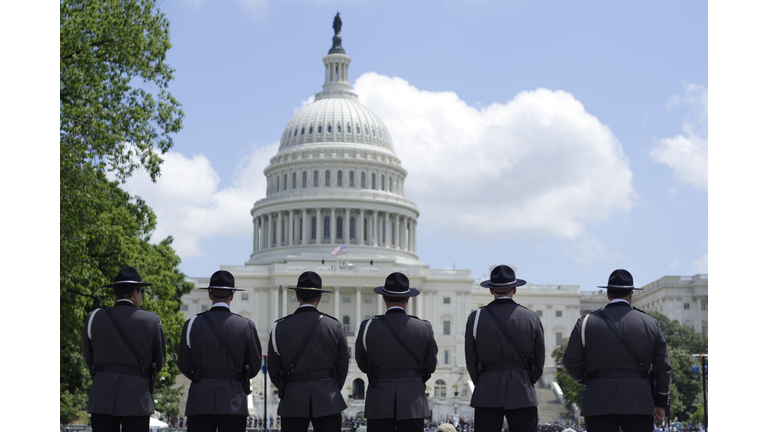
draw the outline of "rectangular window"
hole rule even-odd
[[[449,297],[444,297],[443,300],[443,304],[450,304],[451,302],[451,298]]]
[[[298,300],[297,301],[297,297],[296,295],[292,295],[288,297],[290,297],[290,302],[297,302]]]
[[[241,293],[241,300],[244,301],[248,301],[249,299],[248,293]]]
[[[443,320],[443,335],[448,335],[452,334],[450,332],[451,323],[449,320],[445,320],[444,322]]]
[[[330,297],[326,295],[327,296],[322,296],[321,301],[322,302],[327,303],[325,302],[329,302]]]
[[[563,333],[561,332],[556,332],[556,346],[561,346],[563,341]]]
[[[444,360],[443,364],[448,365],[450,364],[450,350],[445,350],[444,353]]]
[[[372,303],[372,296],[364,296],[364,303]]]
[[[557,312],[556,310],[556,317],[562,317],[562,311],[558,310]]]
[[[205,304],[204,303],[201,307],[202,312],[204,312],[208,310],[209,309],[209,305]]]
[[[543,317],[543,311],[541,310],[537,310],[536,313],[537,313],[539,317]]]
[[[350,303],[351,301],[351,296],[349,295],[343,295],[342,298],[342,302],[345,303]]]
[[[189,308],[187,304],[183,304],[180,306],[180,310],[183,311],[188,311]]]
[[[707,310],[707,304],[706,302],[702,302],[701,305],[701,310]]]
[[[684,303],[683,307],[685,308],[683,309],[690,309],[690,303]]]

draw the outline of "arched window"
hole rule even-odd
[[[317,217],[312,217],[311,224],[312,222],[312,229],[311,236],[311,240],[316,240],[317,238],[316,232],[317,230]]]
[[[369,135],[369,131],[367,126],[365,126],[365,135],[367,136]]]
[[[304,226],[303,221],[303,217],[300,217],[299,224],[299,237],[298,241],[301,242],[303,239],[303,228]]]
[[[337,216],[336,219],[336,239],[342,239],[343,233],[343,219],[341,216]]]
[[[303,136],[305,132],[305,128],[303,126],[301,129],[301,135]]]
[[[365,398],[364,383],[363,379],[358,378],[353,381],[352,399],[358,400],[362,400]]]
[[[313,126],[310,126],[309,129],[308,133],[311,134],[313,133]]]
[[[297,136],[298,132],[298,128],[296,129],[295,129],[294,133],[294,137]]]
[[[305,170],[302,174],[302,188],[307,188],[307,173]]]
[[[315,170],[313,174],[313,187],[318,187],[319,185],[319,175],[318,171]]]
[[[343,185],[342,177],[343,175],[341,170],[340,169],[337,173],[337,187],[342,187]]]
[[[445,398],[446,396],[446,392],[447,388],[446,383],[443,379],[437,379],[434,386],[435,391],[435,395],[439,398]]]
[[[347,133],[351,133],[351,127],[348,123],[347,126]]]
[[[355,217],[350,217],[350,220],[349,225],[350,223],[349,230],[350,228],[349,238],[350,240],[354,240],[355,238]]]
[[[376,188],[376,176],[373,172],[371,175],[371,189],[375,190]]]
[[[364,217],[363,218],[363,241],[368,241],[368,219]]]
[[[361,188],[364,189],[366,188],[366,176],[365,172],[362,172],[361,175]]]
[[[328,216],[324,217],[324,228],[323,239],[330,239],[330,219]]]
[[[341,124],[337,124],[337,133],[341,134],[342,132],[342,128]]]
[[[292,174],[292,189],[296,189],[297,185],[297,177],[295,172],[293,173]]]
[[[360,126],[358,125],[356,125],[356,133],[359,134],[360,134]]]
[[[287,190],[288,184],[288,178],[287,174],[284,174],[283,185],[283,190]]]
[[[354,173],[355,172],[351,171],[349,173],[349,187],[355,187],[355,178]]]
[[[281,220],[281,238],[281,243],[284,244],[285,244],[285,219]]]
[[[350,333],[350,317],[345,315],[342,320],[342,322],[344,330],[347,334],[348,336]]]
[[[329,170],[326,170],[325,175],[325,185],[326,187],[330,187],[331,185],[331,175]]]
[[[327,126],[327,132],[328,134],[332,133],[332,127],[329,123]]]

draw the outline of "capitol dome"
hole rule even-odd
[[[287,257],[323,260],[330,257],[330,250],[345,244],[349,255],[343,258],[354,265],[354,261],[384,260],[405,265],[418,262],[416,251],[416,226],[419,213],[415,204],[405,199],[404,182],[407,172],[396,155],[389,131],[378,116],[359,102],[349,83],[349,66],[351,59],[341,46],[341,36],[337,32],[333,38],[333,46],[322,60],[324,65],[324,89],[316,94],[313,102],[299,110],[291,119],[283,131],[278,152],[264,171],[267,181],[266,197],[256,202],[251,210],[254,225],[253,252],[247,264],[264,264],[284,262]]]

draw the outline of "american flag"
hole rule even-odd
[[[333,256],[345,254],[343,255],[347,255],[346,244],[334,248],[331,252],[332,257]]]

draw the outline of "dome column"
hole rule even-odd
[[[277,225],[276,229],[277,233],[276,246],[279,247],[283,247],[285,232],[284,228],[283,211],[278,211],[277,220]]]
[[[321,209],[322,208],[318,207],[315,210],[315,244],[319,244],[321,243],[322,233],[320,228],[321,224]]]
[[[373,247],[378,246],[377,241],[378,237],[377,228],[378,230],[377,217],[377,212],[374,208],[372,211],[373,224],[372,222],[371,231],[372,235],[371,236],[372,245],[375,246]]]
[[[384,234],[382,235],[383,241],[383,245],[386,247],[391,247],[392,241],[392,229],[390,225],[390,221],[389,212],[384,212]],[[389,236],[387,236],[386,232],[389,232]]]
[[[330,244],[335,244],[336,240],[336,223],[335,208],[331,208],[330,211]]]
[[[287,246],[293,246],[294,244],[294,238],[295,232],[294,234],[295,220],[295,213],[292,209],[288,211],[289,214],[288,219],[289,230],[288,237],[286,243]]]
[[[356,244],[361,245],[365,243],[363,241],[364,237],[363,233],[364,221],[364,210],[360,209],[358,212],[358,215],[356,223]]]
[[[351,216],[350,208],[344,208],[345,213],[344,218],[344,222],[342,225],[343,232],[342,237],[343,244],[349,244],[350,240],[349,236],[350,232],[350,220]]]
[[[307,225],[308,227],[307,218],[307,209],[303,207],[302,212],[302,233],[301,237],[302,241],[302,245],[307,245],[308,243],[308,234]]]
[[[273,225],[272,214],[271,211],[268,215],[268,225],[267,229],[268,233],[267,238],[267,245],[266,249],[268,249],[272,247],[272,241],[274,237],[273,229],[274,231]]]
[[[414,254],[417,253],[417,220],[413,219],[413,246],[412,251]]]
[[[400,217],[399,215],[395,213],[394,215],[395,219],[395,226],[393,234],[394,246],[397,249],[399,249],[401,244],[400,239],[401,232],[400,231]]]

